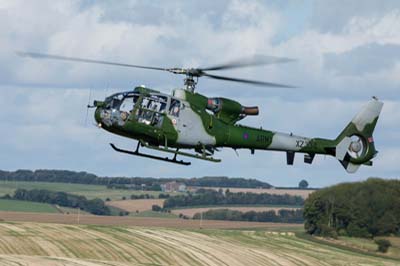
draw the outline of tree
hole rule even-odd
[[[384,235],[399,235],[400,231],[400,180],[387,180],[375,178],[371,178],[363,182],[347,183],[340,184],[319,190],[310,194],[305,203],[304,207],[305,229],[310,234],[322,235],[326,231],[328,227],[334,230],[340,235],[344,235],[367,238]]]
[[[374,241],[378,246],[378,251],[384,253],[386,253],[391,245],[391,242],[389,240],[383,239],[378,239]]]
[[[304,179],[300,181],[298,186],[300,187],[298,188],[304,189],[308,188],[309,185],[308,182]]]
[[[159,205],[152,205],[152,211],[160,212],[162,209]]]

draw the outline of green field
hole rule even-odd
[[[154,191],[137,191],[131,190],[109,189],[105,186],[99,185],[89,185],[83,184],[63,183],[41,182],[27,182],[23,181],[19,182],[9,181],[0,181],[0,196],[4,196],[6,194],[12,195],[15,190],[19,188],[24,189],[44,189],[54,191],[61,191],[85,196],[89,199],[98,198],[104,199],[109,198],[112,200],[120,200],[124,196],[128,199],[133,194],[137,195],[144,194],[148,194],[157,197],[162,192]]]
[[[397,259],[400,261],[400,237],[386,237],[384,236],[380,237],[376,237],[376,239],[386,239],[391,242],[391,246],[386,254],[381,253],[377,251],[378,246],[373,239],[362,238],[352,237],[345,237],[341,236],[336,239],[328,239],[318,238],[317,241],[322,241],[326,242],[331,245],[335,246],[339,246],[344,249],[357,250],[364,252],[368,254],[373,254],[377,256],[389,256]],[[304,237],[304,232],[303,235]]]
[[[173,213],[161,212],[157,212],[149,210],[147,211],[143,211],[138,213],[132,212],[128,215],[134,217],[147,217],[164,218],[178,218],[178,215],[177,215]]]
[[[282,232],[259,230],[190,230],[141,227],[78,225],[44,224],[32,223],[0,223],[0,265],[120,265],[178,265],[185,266],[200,265],[217,266],[221,265],[238,266],[245,265],[284,266],[399,266],[399,260],[377,257],[347,250],[341,249],[300,238],[292,232]]]
[[[7,211],[28,212],[36,212],[53,213],[57,213],[58,211],[57,209],[50,204],[25,201],[13,200],[0,199],[0,211]]]

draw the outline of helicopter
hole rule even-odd
[[[362,108],[335,139],[313,138],[298,136],[291,133],[283,133],[242,125],[237,122],[248,116],[255,116],[259,114],[258,106],[244,106],[235,100],[221,97],[210,98],[195,91],[199,78],[203,77],[252,85],[288,88],[293,87],[288,85],[208,74],[212,71],[290,62],[293,59],[267,56],[256,56],[227,63],[203,68],[167,68],[137,65],[81,58],[30,52],[16,52],[20,56],[41,59],[46,59],[108,65],[162,71],[185,76],[183,88],[174,89],[171,95],[143,86],[137,86],[134,90],[116,93],[106,97],[103,101],[96,100],[87,108],[95,108],[94,117],[98,127],[114,134],[137,140],[136,149],[130,150],[120,148],[110,142],[111,147],[117,152],[183,165],[189,165],[192,163],[176,158],[180,156],[214,162],[222,162],[213,155],[222,148],[243,149],[249,149],[251,154],[255,154],[255,150],[268,150],[285,152],[287,165],[293,165],[296,152],[304,155],[304,162],[311,165],[316,155],[329,155],[335,157],[342,165],[348,173],[355,173],[361,165],[372,166],[372,159],[379,153],[375,148],[373,133],[384,103],[380,101],[374,96]],[[142,147],[171,155],[164,157],[142,152]]]

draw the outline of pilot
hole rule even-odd
[[[179,110],[180,102],[174,99],[173,98],[171,102],[170,113],[171,115],[178,116],[179,114]]]

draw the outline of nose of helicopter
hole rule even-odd
[[[97,107],[94,114],[95,122],[96,120],[97,124],[100,124],[101,123],[101,119],[100,114],[102,109],[101,107]]]
[[[98,125],[101,124],[102,120],[101,122],[101,112],[103,109],[104,102],[98,101],[94,101],[94,102],[93,106],[97,108],[96,109],[94,113],[94,117],[96,122],[97,122]]]

